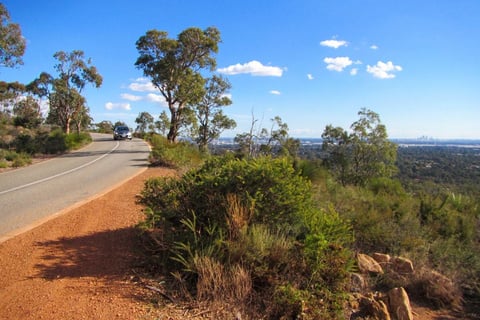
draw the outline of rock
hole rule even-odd
[[[414,270],[412,261],[406,258],[402,257],[394,257],[391,261],[393,270],[401,274],[410,274],[414,272]]]
[[[350,276],[350,291],[353,292],[363,292],[366,288],[366,281],[362,275],[357,273],[351,273]]]
[[[389,303],[389,309],[394,316],[395,319],[400,320],[413,320],[413,316],[411,307],[408,295],[403,287],[398,288],[394,288],[390,290],[387,294]]]
[[[365,254],[357,254],[357,261],[359,269],[362,273],[367,273],[382,274],[384,273],[382,268],[378,262],[376,261],[371,257]]]
[[[391,259],[390,255],[386,254],[378,253],[373,253],[371,257],[381,265],[385,265],[389,263]]]
[[[371,295],[368,297],[363,296],[360,300],[360,310],[358,314],[363,317],[367,317],[380,320],[391,320],[390,315],[387,307],[384,302],[380,300],[377,300]]]

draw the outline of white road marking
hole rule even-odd
[[[119,147],[120,143],[117,141],[115,147],[108,152],[97,158],[87,163],[80,166],[63,172],[52,176],[35,181],[19,186],[4,191],[0,191],[0,195],[1,195],[15,191],[25,188],[54,179],[61,176],[77,171],[94,163],[102,159],[110,154],[114,151]]]

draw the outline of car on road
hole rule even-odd
[[[118,126],[114,128],[114,131],[113,136],[114,140],[124,139],[128,139],[131,140],[132,138],[132,133],[130,129],[126,126]]]

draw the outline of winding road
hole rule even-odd
[[[148,164],[149,145],[141,139],[114,141],[111,135],[92,133],[93,142],[84,148],[28,167],[6,172],[0,174],[0,243],[51,218],[101,195],[116,187],[147,168]]]

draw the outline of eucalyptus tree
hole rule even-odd
[[[163,110],[160,114],[158,119],[159,120],[155,121],[155,127],[162,135],[166,135],[170,126],[170,120],[165,110]]]
[[[23,57],[26,47],[26,41],[22,35],[20,26],[10,20],[10,16],[8,11],[4,5],[0,2],[0,65],[7,67],[12,67],[23,64]]]
[[[205,93],[200,102],[194,108],[197,120],[199,124],[197,133],[195,139],[201,151],[208,151],[208,145],[212,140],[217,139],[224,130],[233,128],[236,126],[236,122],[232,119],[228,118],[223,112],[221,108],[229,105],[233,102],[231,100],[227,95],[228,91],[231,87],[231,84],[225,79],[223,77],[214,75],[214,76],[206,80]]]
[[[150,113],[146,112],[142,112],[136,117],[135,122],[138,126],[137,125],[136,131],[141,133],[142,135],[146,133],[147,132],[153,132],[154,130],[154,118]]]
[[[160,92],[168,105],[170,113],[170,126],[167,137],[170,142],[176,142],[180,129],[191,106],[196,105],[201,99],[204,93],[204,85],[205,81],[201,73],[202,70],[207,69],[213,71],[216,66],[216,61],[212,54],[217,53],[220,40],[220,33],[215,27],[210,27],[203,30],[192,27],[181,32],[176,39],[169,38],[167,31],[149,30],[137,40],[136,47],[140,55],[135,63],[136,67],[143,70],[144,75],[150,78],[153,84]]]
[[[334,127],[331,125],[327,125],[322,135],[323,141],[323,150],[329,154],[326,163],[333,169],[342,184],[348,184],[363,185],[372,179],[382,177],[390,177],[397,172],[397,168],[395,164],[397,153],[397,145],[388,140],[387,130],[385,125],[381,123],[380,118],[378,114],[368,109],[363,108],[357,113],[361,118],[352,124],[350,133],[340,127]]]
[[[103,79],[95,67],[91,63],[91,59],[85,59],[83,50],[75,50],[69,53],[61,51],[55,53],[54,58],[59,62],[53,67],[58,73],[57,79],[44,72],[28,86],[31,91],[40,96],[44,96],[48,97],[50,107],[47,122],[60,125],[63,129],[65,133],[70,133],[70,126],[72,122],[76,123],[77,127],[89,119],[85,96],[81,95],[83,90],[87,84],[91,84],[97,88],[101,86]]]

